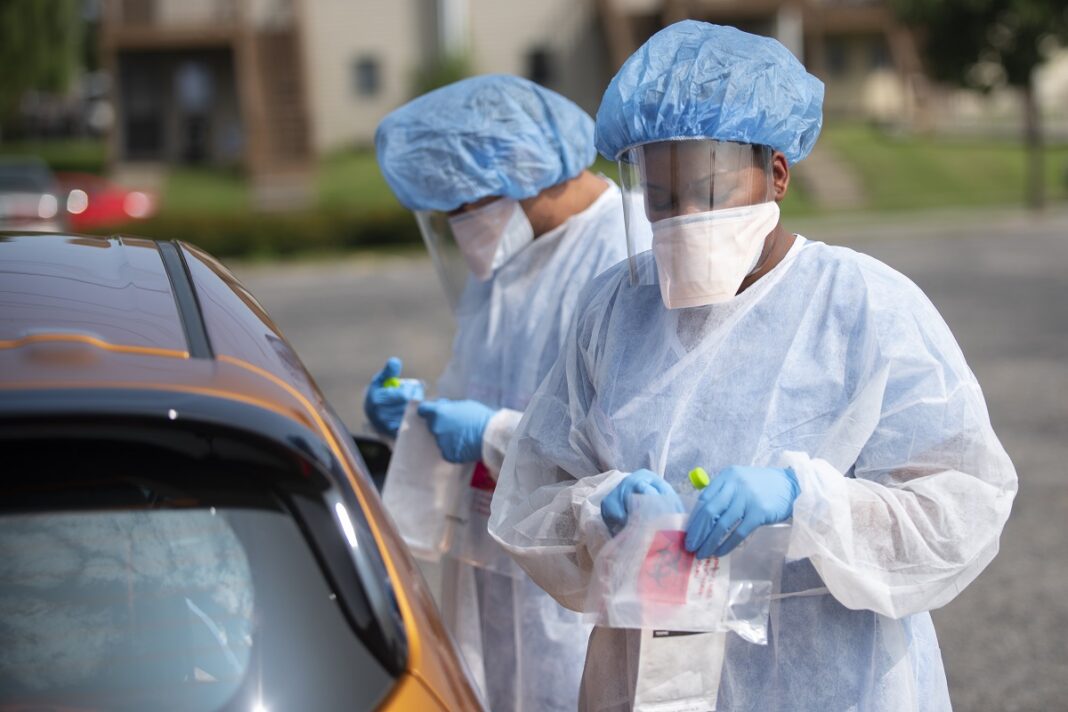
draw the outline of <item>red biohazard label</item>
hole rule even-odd
[[[686,602],[694,558],[693,554],[685,550],[684,545],[685,532],[676,530],[661,530],[656,532],[643,562],[638,583],[638,593],[644,601],[681,605]]]
[[[474,468],[470,484],[471,488],[491,492],[496,488],[496,482],[492,477],[489,471],[481,461],[478,461]]]

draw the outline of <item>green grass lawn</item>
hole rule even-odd
[[[320,204],[323,208],[363,213],[403,209],[387,185],[378,168],[374,152],[370,150],[353,150],[334,153],[323,159],[320,164],[317,186]]]
[[[1024,201],[1025,152],[1019,142],[970,139],[966,140],[912,136],[894,137],[870,127],[845,125],[827,129],[821,138],[840,158],[852,165],[861,177],[869,202],[865,209],[878,211],[997,205],[1022,205]],[[1068,200],[1068,145],[1048,146],[1045,153],[1046,191],[1050,202]]]
[[[821,140],[843,160],[854,167],[863,182],[868,203],[860,209],[878,211],[1023,204],[1025,157],[1021,144],[1012,141],[962,140],[913,136],[895,137],[864,125],[831,125],[824,130]],[[325,157],[320,164],[317,187],[320,207],[352,213],[385,212],[401,208],[379,172],[372,150],[341,151]],[[1047,197],[1052,202],[1068,200],[1068,145],[1053,145],[1046,149]],[[215,205],[238,192],[235,186],[218,185],[217,191],[207,179],[186,181],[176,175],[171,184],[183,207],[203,192],[205,204]],[[822,213],[797,181],[793,182],[783,205],[783,213],[795,216],[810,216]],[[618,181],[617,165],[598,157],[592,169]]]
[[[246,212],[249,208],[249,187],[244,177],[237,170],[218,170],[182,167],[174,167],[169,171],[163,191],[163,199],[160,211],[164,216],[197,213],[205,215]]]
[[[915,136],[896,137],[869,126],[856,124],[833,124],[825,128],[820,141],[858,173],[868,202],[858,211],[921,210],[932,208],[1023,205],[1024,149],[1017,141],[956,140]],[[379,172],[372,150],[351,149],[330,154],[321,160],[315,180],[316,204],[307,213],[309,219],[342,221],[350,233],[363,224],[408,224],[407,217]],[[249,182],[238,171],[173,167],[162,190],[161,220],[251,220]],[[106,154],[104,142],[84,140],[0,143],[0,154],[39,155],[56,170],[103,172]],[[1046,148],[1047,197],[1051,203],[1068,201],[1068,143]],[[789,217],[817,217],[826,213],[813,203],[797,179],[791,185],[782,211]],[[616,164],[599,158],[592,168],[617,181]],[[226,229],[235,234],[241,229],[233,225]]]
[[[373,152],[352,150],[331,154],[320,161],[315,187],[318,198],[315,206],[333,212],[362,215],[394,212],[402,209],[380,174]],[[168,214],[196,211],[207,213],[246,211],[250,204],[249,188],[246,180],[237,172],[183,167],[176,167],[170,172],[164,192],[163,211]]]

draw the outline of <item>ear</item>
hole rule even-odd
[[[775,151],[773,154],[772,164],[774,199],[777,202],[781,202],[784,198],[787,192],[790,180],[790,171],[789,164],[783,152]]]

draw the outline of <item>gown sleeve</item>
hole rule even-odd
[[[947,604],[997,555],[1000,536],[1017,489],[1016,471],[993,431],[981,389],[944,321],[919,289],[910,284],[893,308],[872,307],[857,328],[873,345],[867,371],[840,422],[870,421],[870,434],[849,474],[840,472],[828,462],[800,452],[784,452],[782,464],[794,468],[801,492],[794,505],[790,558],[809,558],[833,596],[849,609],[867,609],[895,619]]]
[[[498,477],[508,445],[515,434],[522,416],[521,411],[502,408],[495,413],[488,423],[483,434],[481,455],[483,463],[494,478]]]

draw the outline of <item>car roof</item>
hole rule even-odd
[[[214,395],[259,402],[313,425],[326,414],[326,403],[289,343],[256,300],[221,263],[189,244],[130,237],[106,237],[0,232],[0,388],[158,388],[208,392]]]
[[[86,238],[53,235],[21,236],[7,236],[0,245],[0,284],[2,288],[3,312],[0,316],[0,340],[9,342],[35,334],[81,334],[111,345],[186,351],[187,346],[173,294],[156,245],[150,240]]]

